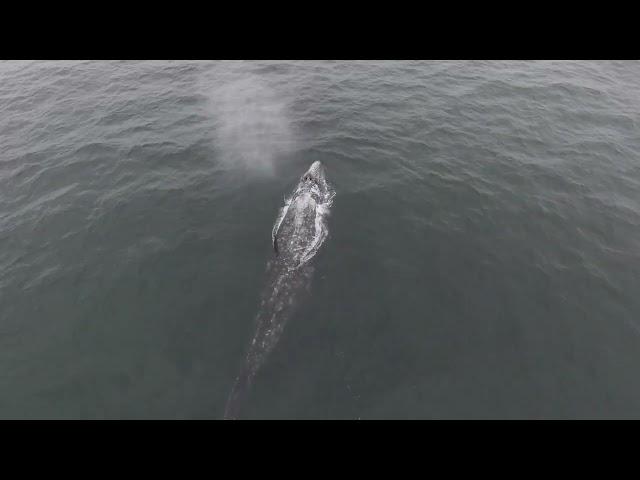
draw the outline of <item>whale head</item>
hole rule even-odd
[[[302,176],[300,181],[302,185],[310,182],[322,187],[326,186],[325,171],[324,167],[320,161],[315,161],[310,167]]]

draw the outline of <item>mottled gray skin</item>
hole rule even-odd
[[[256,375],[268,355],[276,345],[287,321],[291,316],[304,293],[309,292],[314,269],[310,261],[322,244],[327,235],[325,221],[334,193],[326,181],[323,165],[319,162],[314,162],[307,172],[303,174],[294,192],[281,208],[271,235],[276,256],[267,263],[267,283],[261,297],[261,303],[256,319],[256,329],[240,374],[237,378],[228,400],[224,415],[224,419],[233,419],[237,417],[245,396],[249,391]]]

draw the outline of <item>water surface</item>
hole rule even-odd
[[[249,342],[271,248],[271,228],[283,198],[313,161],[321,160],[337,193],[329,222],[330,236],[316,258],[312,293],[289,323],[255,385],[244,418],[640,418],[640,62],[128,62],[2,62],[0,71],[0,418],[219,418]]]

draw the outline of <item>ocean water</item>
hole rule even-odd
[[[271,229],[282,200],[313,161],[321,160],[336,191],[327,240],[314,260],[314,282],[256,380],[240,418],[281,419],[576,418],[640,418],[640,62],[593,61],[380,61],[114,62],[0,62],[0,418],[120,418],[221,419],[227,397],[244,359],[265,280],[265,265],[272,256]]]

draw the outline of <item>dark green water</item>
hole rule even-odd
[[[219,418],[251,337],[267,260],[272,256],[270,231],[283,198],[313,161],[321,160],[337,193],[329,222],[330,236],[317,256],[311,293],[300,305],[258,378],[242,416],[246,418],[640,418],[640,62],[384,62],[0,62],[0,418]]]

